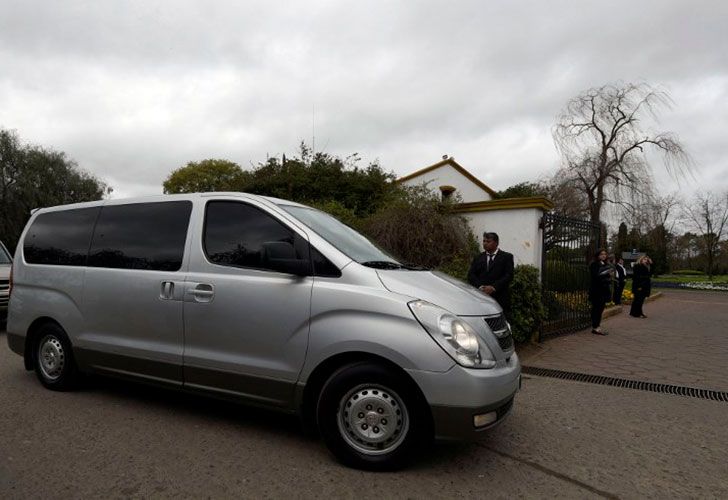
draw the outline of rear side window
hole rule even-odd
[[[100,209],[99,207],[93,207],[40,214],[33,222],[26,235],[23,248],[25,259],[28,263],[57,265],[78,266],[86,266],[86,260],[94,224]]]
[[[172,202],[144,203],[102,207],[94,232],[87,266],[96,267],[166,271],[178,271],[181,267],[192,205],[190,201],[176,201]]]
[[[239,202],[215,201],[207,203],[204,236],[204,246],[206,255],[211,262],[222,265],[269,270],[274,270],[268,263],[269,258],[298,259],[309,259],[308,242],[273,217],[265,212],[247,204]]]

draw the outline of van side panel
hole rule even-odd
[[[416,320],[407,306],[403,296],[398,296],[381,287],[370,287],[346,283],[353,278],[352,273],[373,273],[372,269],[365,269],[357,266],[356,270],[346,267],[344,277],[340,279],[317,278],[313,291],[311,325],[309,349],[299,383],[306,381],[313,370],[326,359],[337,354],[355,351],[375,354],[389,360],[405,369],[419,369],[425,367],[428,371],[445,372],[454,365],[454,361],[441,349]]]
[[[170,382],[181,385],[182,375],[183,329],[182,316],[182,296],[185,278],[175,273],[119,269],[87,268],[83,308],[85,321],[83,330],[78,334],[74,347],[79,351],[78,360],[97,371],[103,371],[118,375],[136,375],[159,382]],[[174,283],[176,296],[168,299],[162,299],[163,283]]]
[[[68,335],[72,343],[78,338],[78,332],[82,330],[83,320],[80,305],[82,301],[85,269],[81,267],[73,267],[42,265],[21,265],[17,260],[14,270],[14,283],[7,325],[7,332],[13,336],[25,338],[32,323],[36,320],[43,317],[51,318],[61,325]]]

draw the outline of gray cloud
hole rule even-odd
[[[226,157],[245,166],[264,160],[267,154],[293,153],[301,139],[311,141],[314,116],[317,147],[342,156],[357,151],[366,161],[378,159],[384,167],[403,175],[449,154],[497,190],[553,171],[559,162],[549,133],[555,117],[567,100],[586,88],[616,81],[646,81],[669,89],[677,105],[663,114],[659,127],[678,133],[697,161],[696,183],[714,189],[728,189],[723,131],[727,124],[728,67],[724,21],[728,6],[714,2],[649,1],[645,2],[454,2],[306,2],[285,7],[267,2],[53,2],[0,0],[0,126],[16,129],[24,140],[63,149],[82,166],[114,185],[119,195],[161,192],[161,183],[171,170],[190,161],[210,157]],[[658,182],[671,187],[670,180],[658,172]]]

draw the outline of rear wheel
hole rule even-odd
[[[416,449],[427,442],[428,417],[414,387],[393,370],[373,363],[360,363],[344,367],[333,374],[323,387],[318,403],[317,416],[319,430],[327,446],[342,463],[352,467],[374,470],[392,470],[404,466],[410,459]]]
[[[78,372],[76,367],[70,342],[62,328],[55,324],[49,323],[40,327],[37,334],[34,352],[34,367],[37,376],[42,385],[49,389],[62,391],[72,389],[76,384],[78,377]]]

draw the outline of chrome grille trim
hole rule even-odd
[[[495,336],[500,348],[505,352],[508,352],[514,350],[514,342],[511,331],[504,314],[500,313],[501,314],[483,317],[485,321]]]

